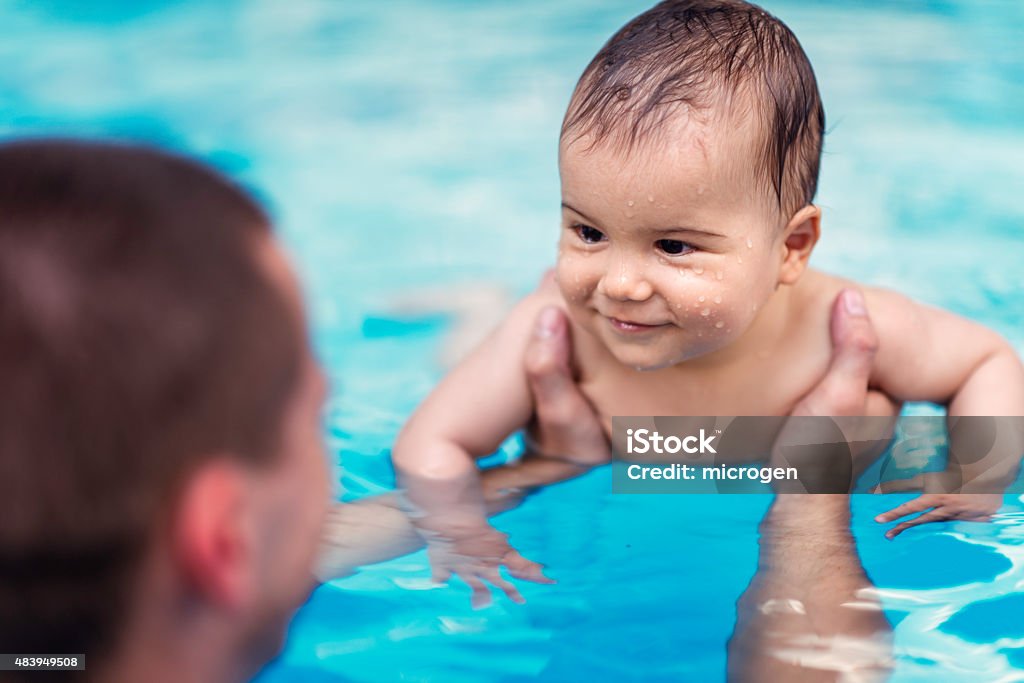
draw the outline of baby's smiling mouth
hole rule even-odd
[[[622,319],[611,316],[605,316],[613,328],[618,331],[624,333],[643,333],[659,329],[668,326],[670,323],[648,323]]]

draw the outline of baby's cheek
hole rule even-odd
[[[721,304],[714,309],[709,321],[711,327],[710,332],[723,341],[728,343],[742,336],[753,324],[761,307],[763,302],[758,292],[745,288],[739,288],[725,294]]]
[[[695,284],[700,284],[673,302],[677,318],[683,319],[683,326],[694,332],[696,337],[712,343],[725,342],[747,326],[750,316],[745,315],[746,309],[744,299],[732,287],[722,287],[720,282],[715,282],[712,274],[712,283],[700,279],[690,280]]]
[[[594,285],[593,278],[586,268],[586,259],[566,251],[560,251],[556,269],[556,279],[563,297],[568,303],[581,303],[589,297]]]
[[[679,268],[671,278],[664,277],[659,284],[659,289],[678,317],[690,318],[692,323],[713,323],[721,314],[728,301],[729,291],[715,278],[715,274],[703,268]]]

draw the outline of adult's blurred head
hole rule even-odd
[[[327,471],[318,428],[324,381],[310,352],[298,286],[259,206],[237,187],[201,164],[151,149],[85,142],[40,140],[0,144],[0,652],[85,653],[90,678],[153,680],[151,645],[173,658],[178,647],[190,657],[178,665],[178,680],[245,678],[280,647],[287,619],[312,587],[311,566],[328,497]]]

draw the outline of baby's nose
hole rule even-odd
[[[643,301],[651,297],[653,293],[653,288],[644,273],[644,268],[630,263],[625,259],[620,259],[617,263],[613,263],[611,268],[605,273],[598,287],[599,292],[610,299],[622,301]]]

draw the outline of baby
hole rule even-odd
[[[560,140],[562,224],[554,286],[541,286],[518,305],[488,340],[447,376],[406,424],[394,448],[395,465],[422,532],[435,550],[431,558],[440,579],[455,571],[476,590],[484,579],[505,587],[496,565],[506,564],[514,575],[529,575],[534,566],[506,546],[503,536],[487,526],[475,487],[475,458],[491,453],[512,433],[530,424],[534,412],[521,361],[536,315],[548,305],[563,308],[570,322],[574,367],[580,390],[592,403],[609,437],[612,415],[786,415],[822,379],[830,359],[829,318],[834,301],[853,313],[869,313],[880,343],[870,376],[869,414],[894,414],[902,401],[930,401],[946,405],[951,415],[1024,415],[1024,369],[1012,348],[996,333],[955,315],[914,302],[894,292],[868,287],[807,268],[820,234],[821,209],[814,204],[825,119],[811,64],[790,29],[762,9],[738,0],[668,0],[632,20],[602,48],[579,79],[565,117]],[[919,509],[936,508],[940,519],[946,498],[922,496]],[[978,504],[998,507],[998,495]]]

